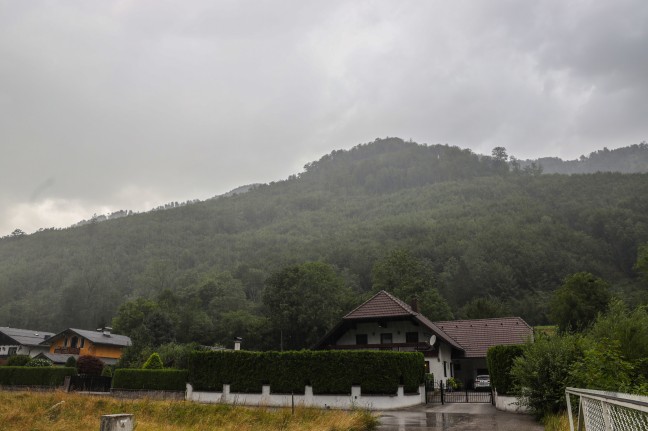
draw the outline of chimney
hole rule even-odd
[[[103,336],[110,337],[111,335],[112,328],[110,327],[104,327],[102,333],[103,331]]]
[[[240,337],[236,337],[234,340],[234,350],[237,351],[241,350],[241,346],[242,338]]]
[[[412,311],[419,313],[419,308],[418,299],[418,295],[417,297],[416,295],[412,298],[410,308],[411,306]]]

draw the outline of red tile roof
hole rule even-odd
[[[410,306],[399,299],[386,292],[381,290],[381,291],[343,317],[345,319],[372,318],[378,318],[402,316],[408,316],[414,314]]]
[[[434,324],[451,337],[463,347],[465,351],[465,357],[486,357],[486,353],[489,347],[498,345],[523,344],[533,338],[533,330],[524,320],[519,317],[500,318],[467,320],[444,321],[434,322]]]

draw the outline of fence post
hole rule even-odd
[[[440,379],[439,383],[441,398],[441,402],[443,406],[445,404],[444,399],[444,387],[442,379],[441,381]]]

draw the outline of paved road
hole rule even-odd
[[[402,410],[381,412],[379,431],[511,431],[543,431],[543,426],[535,421],[530,415],[510,413],[498,411],[490,404],[476,404],[456,403],[458,404],[432,405],[423,406]]]

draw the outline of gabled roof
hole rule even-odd
[[[54,335],[54,333],[26,329],[22,329],[6,327],[0,327],[0,333],[1,333],[15,341],[17,345],[36,346],[40,344],[45,340]]]
[[[446,334],[436,325],[424,316],[413,310],[409,305],[385,291],[381,290],[372,297],[360,305],[343,317],[341,322],[322,338],[322,340],[315,345],[316,348],[326,344],[326,340],[338,333],[344,327],[344,323],[360,320],[380,320],[392,318],[408,318],[414,320],[434,333],[441,339],[455,348],[463,351],[462,346],[456,342],[453,338]]]
[[[465,348],[465,357],[486,357],[486,352],[490,346],[500,345],[523,344],[533,338],[533,330],[521,317],[507,317],[503,318],[445,321],[434,322],[434,324]]]
[[[123,347],[131,346],[132,344],[131,340],[128,336],[116,334],[104,335],[104,333],[100,331],[95,331],[72,328],[69,328],[53,336],[43,344],[50,344],[47,341],[51,341],[64,335],[70,333],[74,333],[90,341],[94,344],[103,345],[107,345]]]
[[[381,290],[371,298],[360,305],[343,317],[343,319],[380,318],[413,315],[411,307],[402,301],[383,290]]]

